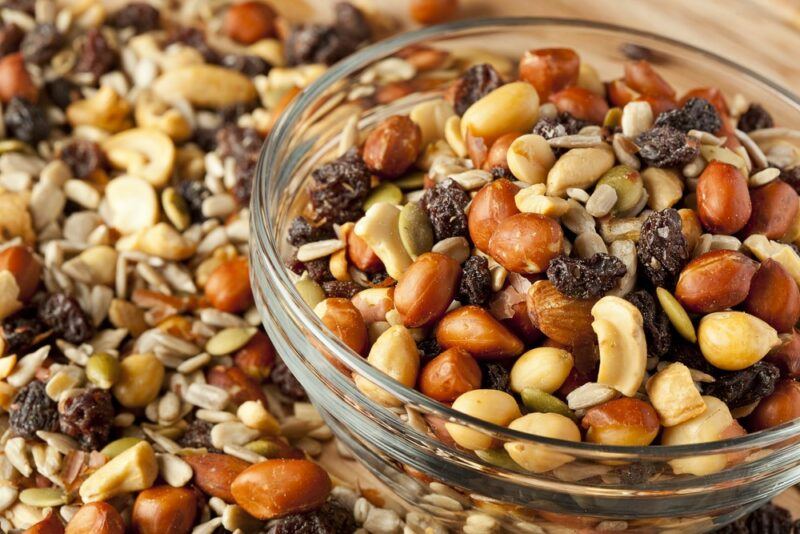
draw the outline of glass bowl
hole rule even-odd
[[[291,252],[285,238],[289,222],[308,205],[304,184],[312,169],[334,157],[347,120],[357,111],[362,132],[389,115],[408,113],[415,104],[438,97],[454,75],[451,69],[428,71],[408,82],[405,66],[388,59],[410,46],[423,45],[452,52],[463,65],[480,50],[507,56],[514,65],[525,49],[560,45],[573,48],[607,80],[622,72],[620,45],[633,42],[656,53],[657,69],[681,93],[696,86],[718,86],[729,98],[737,92],[765,106],[782,125],[800,129],[800,99],[744,67],[710,53],[664,37],[611,25],[564,19],[515,18],[457,22],[404,34],[363,50],[335,66],[304,91],[276,125],[263,152],[254,185],[252,212],[252,284],[265,327],[283,358],[335,432],[364,466],[381,479],[416,511],[449,528],[478,532],[499,528],[511,531],[550,532],[625,530],[632,532],[706,532],[736,519],[800,480],[800,420],[763,432],[717,442],[680,446],[619,447],[567,442],[524,434],[463,415],[381,374],[329,332],[294,288],[295,277],[284,265]],[[538,456],[565,455],[573,461],[543,473],[531,473],[510,461],[500,445],[513,441],[532,447]],[[476,455],[436,436],[442,422],[457,422],[494,438],[493,447]],[[398,407],[381,406],[356,388],[349,372],[364,376],[397,398]],[[389,82],[371,94],[370,82]]]

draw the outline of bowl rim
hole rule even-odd
[[[268,183],[280,167],[269,162],[281,159],[281,148],[290,136],[296,123],[301,120],[315,102],[340,80],[389,56],[398,50],[411,45],[422,44],[430,38],[445,37],[450,33],[530,26],[555,26],[591,29],[647,39],[692,53],[739,72],[778,94],[800,111],[800,97],[762,75],[736,62],[691,44],[651,32],[615,24],[572,18],[546,17],[497,17],[455,21],[406,32],[370,45],[334,65],[302,91],[286,111],[282,113],[262,149],[255,174],[251,207],[251,249],[251,255],[261,255],[264,261],[250,263],[264,267],[264,273],[251,269],[251,280],[255,287],[264,282],[272,286],[317,343],[356,372],[390,392],[404,403],[450,422],[463,424],[504,440],[537,443],[582,456],[607,455],[614,457],[657,459],[716,454],[767,446],[795,437],[800,431],[800,418],[770,429],[723,440],[687,445],[616,446],[570,441],[533,435],[494,424],[457,411],[426,396],[414,388],[406,387],[373,367],[336,337],[332,335],[295,289],[276,242],[270,206],[266,199]],[[387,408],[364,396],[368,407],[383,410]],[[337,369],[326,361],[332,371]]]

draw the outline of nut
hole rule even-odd
[[[0,252],[0,271],[7,271],[12,274],[19,290],[18,300],[25,302],[32,297],[39,285],[41,278],[42,266],[28,247],[21,245],[7,247]]]
[[[535,274],[545,271],[550,261],[563,251],[563,234],[560,224],[552,218],[532,213],[520,213],[506,218],[499,223],[489,241],[488,249],[492,257],[506,269],[513,272],[528,274]]]
[[[254,517],[265,520],[290,514],[299,513],[317,508],[325,502],[332,488],[332,483],[326,471],[311,461],[299,459],[273,459],[250,466],[238,475],[231,486],[231,491],[238,505]]]
[[[800,377],[800,332],[796,329],[792,329],[790,335],[786,337],[780,345],[768,353],[765,360],[777,365],[781,370],[781,374],[790,378],[795,378]]]
[[[676,362],[669,365],[654,375],[647,381],[646,388],[649,399],[657,412],[663,426],[670,427],[677,425],[700,415],[705,411],[706,406],[692,378],[690,370],[683,363]]]
[[[237,257],[221,264],[213,271],[205,286],[205,295],[214,307],[220,310],[231,313],[239,313],[248,309],[253,303],[247,259],[243,257]]]
[[[612,296],[604,296],[592,307],[591,313],[594,318],[592,328],[598,336],[600,360],[597,383],[612,387],[628,397],[633,397],[642,385],[647,363],[647,350],[643,327],[643,320],[640,312],[634,305],[618,297]]]
[[[524,182],[531,184],[545,183],[548,173],[556,161],[553,151],[546,139],[539,135],[527,134],[517,137],[508,147],[506,158],[507,165],[513,176]]]
[[[799,285],[800,283],[800,257],[791,246],[768,240],[765,236],[756,234],[748,237],[743,243],[759,260],[764,261],[769,257],[779,263]]]
[[[108,313],[111,324],[118,328],[126,328],[132,336],[137,337],[150,327],[144,319],[144,312],[142,309],[128,301],[120,299],[112,299]]]
[[[750,197],[752,205],[752,213],[747,223],[742,230],[743,235],[761,234],[770,239],[780,239],[788,232],[798,215],[798,195],[791,186],[780,180],[774,180],[768,184],[758,188],[750,190]]]
[[[34,83],[25,65],[25,61],[21,53],[15,53],[4,56],[0,61],[0,101],[7,104],[13,97],[20,97],[34,103],[38,101],[38,88]]]
[[[367,352],[368,344],[368,337],[366,325],[360,312],[348,298],[327,298],[318,304],[314,309],[315,313],[332,333],[356,353],[363,355]]]
[[[347,258],[352,262],[355,267],[367,273],[372,273],[377,272],[383,269],[383,265],[380,259],[363,239],[351,231],[347,235]],[[402,212],[400,222],[402,225]],[[401,225],[401,238],[403,235]],[[431,242],[432,240],[432,229],[431,231]]]
[[[747,427],[755,432],[777,426],[796,419],[800,416],[800,383],[789,379],[782,379],[777,383],[773,393],[762,399],[747,420]]]
[[[225,454],[211,453],[202,453],[200,454],[191,454],[181,457],[192,467],[194,474],[194,483],[205,493],[213,497],[219,498],[229,503],[235,502],[231,490],[231,485],[236,477],[250,465],[247,461]]]
[[[198,507],[197,494],[189,488],[183,487],[159,486],[144,490],[136,497],[131,515],[131,525],[135,532],[142,534],[160,534],[164,532],[179,534],[187,534],[192,531]]]
[[[171,106],[165,101],[160,99],[156,94],[149,90],[144,90],[139,93],[135,103],[134,116],[136,125],[141,128],[160,131],[168,136],[175,142],[187,140],[192,134],[192,127],[183,114],[176,108]]]
[[[104,502],[95,502],[82,505],[65,527],[65,534],[82,534],[86,533],[101,534],[125,534],[125,525],[122,518],[117,510],[109,504]]]
[[[657,297],[662,308],[666,314],[673,326],[683,338],[694,344],[697,340],[694,326],[690,318],[685,310],[674,296],[665,289],[660,287],[656,289]]]
[[[452,409],[465,414],[487,422],[502,426],[506,426],[521,415],[517,402],[513,396],[503,391],[491,389],[476,389],[462,394],[453,402]],[[453,423],[446,423],[445,428],[452,438],[459,446],[471,450],[483,450],[491,448],[495,440],[491,437],[477,430],[472,429]]]
[[[558,291],[552,283],[546,280],[536,281],[528,290],[527,297],[527,311],[534,326],[540,330],[549,338],[564,345],[571,346],[593,337],[591,310],[596,301],[592,299],[581,300],[569,298]]]
[[[530,131],[538,119],[539,99],[535,89],[529,84],[525,82],[513,82],[504,85],[492,91],[470,106],[461,118],[462,135],[466,139],[468,134],[477,137],[483,138],[486,144],[490,145],[503,134],[516,131],[521,132]]]
[[[647,130],[652,126],[654,119],[653,111],[648,102],[644,101],[634,101],[625,105],[622,111],[620,123],[623,135],[632,139]]]
[[[445,126],[448,120],[453,117],[457,117],[453,109],[452,105],[443,99],[437,99],[420,103],[413,108],[409,114],[409,119],[418,125],[421,136],[420,147],[425,147],[431,143],[445,138]]]
[[[523,133],[514,131],[504,134],[496,139],[492,144],[481,166],[484,171],[489,171],[493,168],[498,167],[505,169],[509,169],[509,164],[507,160],[507,155],[510,145]]]
[[[58,515],[54,510],[50,510],[44,517],[44,518],[32,525],[24,531],[24,534],[63,534],[64,530],[62,523]],[[31,521],[35,521],[43,515],[37,513]],[[12,516],[13,509],[8,511],[8,516]],[[31,506],[23,503],[17,506]],[[37,508],[29,507],[34,510]]]
[[[551,196],[564,196],[567,189],[572,188],[586,189],[595,183],[614,165],[615,157],[612,149],[607,146],[602,147],[582,148],[571,149],[554,163],[547,176],[547,194]]]
[[[488,252],[490,238],[501,222],[512,215],[519,213],[515,203],[515,196],[520,189],[509,181],[505,179],[500,179],[486,185],[478,191],[471,203],[468,215],[468,226],[471,239],[477,248],[484,252]]]
[[[268,336],[259,330],[251,337],[249,341],[234,354],[234,364],[250,377],[260,382],[268,377],[276,359],[276,354],[274,346]]]
[[[635,91],[633,91],[622,79],[619,79],[608,82],[607,89],[609,100],[612,104],[618,108],[622,108],[630,102],[635,100],[637,96]]]
[[[620,280],[617,287],[609,292],[610,295],[622,297],[626,295],[632,291],[637,281],[638,261],[636,245],[632,240],[614,240],[608,247],[608,253],[613,256],[619,258],[624,264],[626,268],[626,272]],[[597,234],[581,234],[576,238],[575,245],[578,250],[581,243],[580,240],[582,236],[589,235],[593,235],[597,236]],[[598,242],[602,242],[602,238],[598,237],[591,238]],[[603,252],[601,249],[596,252]],[[597,248],[600,248],[598,243]]]
[[[141,441],[115,457],[92,473],[81,485],[79,491],[80,496],[84,503],[108,500],[117,495],[143,490],[151,487],[158,474],[158,466],[154,450],[148,442]],[[149,378],[146,374],[143,378]]]
[[[665,97],[674,101],[676,95],[675,90],[656,72],[648,61],[644,60],[640,60],[625,63],[625,83],[629,87],[645,96],[658,97]]]
[[[566,380],[573,367],[573,357],[568,351],[553,347],[539,347],[528,351],[520,356],[513,365],[510,374],[510,386],[513,391],[520,393],[527,388],[535,388],[546,393],[553,393],[559,389]]]
[[[131,105],[109,85],[101,85],[100,89],[88,99],[74,101],[67,107],[66,112],[69,123],[74,127],[86,125],[98,128],[112,133],[121,131],[131,127],[130,115],[131,111]],[[157,94],[169,94],[171,93],[157,92]]]
[[[735,234],[746,225],[751,215],[752,207],[746,179],[738,169],[732,165],[717,161],[711,161],[700,175],[696,190],[697,200],[697,213],[703,225],[710,233]]]
[[[675,296],[687,311],[695,313],[710,313],[733,307],[744,301],[748,294],[751,281],[758,268],[758,264],[743,254],[730,250],[715,250],[697,257],[684,267],[677,282]]]
[[[425,365],[421,371],[419,379],[419,389],[425,395],[441,402],[452,402],[462,394],[480,387],[482,375],[481,370],[474,358],[465,350],[456,347],[445,350]]]
[[[186,100],[196,107],[205,108],[221,108],[243,102],[250,102],[258,97],[257,91],[249,78],[233,70],[206,64],[196,64],[165,71],[152,85],[152,90],[159,95],[168,95]]]
[[[388,179],[399,177],[417,160],[422,144],[422,133],[419,126],[407,116],[394,115],[384,120],[367,136],[363,149],[363,158],[370,170]]]
[[[441,319],[436,329],[436,339],[444,349],[456,347],[465,350],[478,359],[496,359],[513,357],[522,353],[524,346],[522,342],[486,310],[478,306],[471,305],[458,308],[450,312]]]
[[[435,24],[443,22],[452,16],[456,11],[458,7],[458,0],[411,0],[409,4],[409,12],[412,19],[421,24]]]
[[[597,71],[593,66],[584,62],[580,63],[577,85],[591,91],[592,92],[604,97],[606,96],[606,88]]]
[[[681,218],[681,230],[687,242],[689,252],[690,251],[694,251],[703,232],[699,218],[694,210],[686,208],[678,209],[678,212]]]
[[[657,435],[661,426],[655,409],[648,403],[642,400],[634,398],[618,398],[590,408],[586,413],[581,422],[581,426],[586,430],[586,441],[603,445],[626,446],[645,446],[650,445]]]
[[[405,272],[396,285],[394,296],[394,303],[397,310],[403,317],[403,324],[410,328],[427,327],[432,325],[443,316],[454,297],[461,272],[460,264],[446,255],[433,252],[429,252],[418,257]]]
[[[386,314],[394,308],[393,294],[394,288],[370,288],[361,291],[354,296],[351,301],[361,314],[365,322],[369,324],[385,320]]]
[[[420,362],[419,353],[414,339],[408,329],[401,325],[394,325],[380,335],[370,348],[367,360],[371,365],[407,387],[413,387],[416,383]],[[377,386],[362,376],[355,376],[354,381],[359,390],[373,400],[387,406],[402,406],[401,401]]]
[[[221,365],[217,365],[208,370],[206,379],[209,385],[214,386],[228,393],[230,398],[235,404],[239,404],[248,400],[266,400],[259,384],[253,380],[238,367],[226,367]]]
[[[65,263],[65,266],[70,263],[74,263],[75,267],[83,271],[91,277],[92,283],[110,286],[114,283],[118,253],[112,247],[104,245],[98,245],[84,250],[81,254]]]
[[[280,424],[271,413],[267,411],[262,402],[257,400],[250,400],[241,404],[237,410],[237,417],[247,426],[269,435],[278,435],[280,432]]]
[[[670,208],[676,204],[681,200],[683,193],[683,182],[674,170],[655,167],[649,167],[641,173],[641,177],[648,196],[647,206],[655,211],[661,211],[665,209]]]
[[[159,205],[155,190],[150,182],[138,177],[123,175],[110,181],[106,187],[105,197],[110,215],[109,224],[123,234],[132,234],[138,231],[150,228],[159,220]]]
[[[165,222],[161,222],[151,227],[118,240],[116,246],[119,251],[138,251],[172,261],[182,261],[192,256],[196,250],[196,243],[179,232],[171,225]]]
[[[109,389],[116,383],[119,378],[120,372],[120,365],[117,358],[106,353],[96,353],[88,359],[85,369],[86,378],[93,384],[102,389]]]
[[[702,396],[706,408],[700,415],[675,426],[665,428],[662,434],[661,445],[685,445],[710,442],[718,440],[723,433],[728,430],[734,421],[726,404],[715,397]],[[718,472],[725,468],[728,460],[725,454],[709,455],[676,459],[669,462],[675,475],[690,474],[698,476],[702,476]]]
[[[544,188],[544,184],[538,184],[541,188],[538,192],[536,187],[529,187],[522,189],[516,194],[514,198],[517,208],[523,213],[533,213],[553,218],[557,218],[567,213],[570,207],[567,201],[558,197],[552,197],[541,194]]]
[[[133,408],[144,407],[158,396],[164,377],[164,365],[151,353],[129,355],[121,360],[119,377],[113,388],[114,397],[126,408]]]
[[[402,274],[411,264],[412,260],[405,248],[400,237],[399,228],[400,208],[385,202],[379,202],[370,207],[364,216],[356,224],[353,230],[354,234],[364,240],[371,249],[382,261],[389,275],[396,280],[401,278]]]
[[[761,319],[780,332],[791,332],[793,327],[800,319],[800,291],[795,281],[783,267],[773,259],[767,258],[762,263],[758,270],[752,278],[749,287],[749,291],[743,306],[744,311]]]
[[[157,188],[165,185],[170,178],[175,160],[176,154],[173,142],[167,135],[158,130],[149,128],[133,128],[119,133],[107,139],[102,143],[102,147],[110,163],[116,168],[125,170],[128,174],[145,179]]]
[[[579,75],[580,59],[578,55],[574,50],[566,48],[546,48],[526,51],[520,60],[519,69],[519,77],[533,86],[536,90],[540,100],[545,101],[553,93],[577,84]]]
[[[755,316],[742,312],[730,311],[712,313],[703,317],[700,322],[697,334],[699,346],[705,358],[713,365],[723,370],[734,371],[747,368],[760,360],[773,348],[780,344],[780,340],[775,329],[765,322]]]
[[[582,87],[574,86],[562,90],[549,96],[549,101],[555,104],[560,112],[567,112],[578,119],[587,121],[598,124],[603,122],[609,108],[604,97]]]
[[[508,425],[510,429],[534,435],[576,442],[582,441],[580,431],[572,420],[562,415],[555,413],[531,413],[514,420]],[[554,469],[574,460],[571,456],[561,453],[549,451],[546,445],[529,444],[522,442],[509,442],[504,444],[504,448],[515,462],[527,470],[536,473],[543,473]]]
[[[277,15],[270,5],[260,1],[247,1],[231,5],[226,11],[223,22],[223,31],[227,36],[241,44],[249,45],[274,36],[275,32],[275,24]]]

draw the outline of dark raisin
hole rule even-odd
[[[747,110],[740,116],[737,124],[737,128],[745,132],[750,132],[756,130],[774,127],[774,121],[771,115],[764,107],[757,103],[751,103]]]
[[[222,452],[212,446],[211,435],[213,424],[196,418],[192,423],[189,424],[183,436],[179,439],[179,443],[182,447],[191,448],[204,448],[211,452]]]
[[[42,108],[24,98],[18,97],[14,97],[9,103],[4,116],[6,127],[15,138],[30,144],[34,144],[45,139],[49,136],[51,129],[51,125],[46,113]]]
[[[371,285],[377,287],[387,287],[395,284],[394,280],[390,278],[388,274],[384,271],[379,271],[374,273],[368,273],[367,277]]]
[[[783,181],[790,185],[794,190],[800,194],[800,165],[799,165],[786,169],[782,169],[779,178]]]
[[[344,534],[356,531],[357,526],[352,512],[334,500],[329,500],[316,510],[288,515],[278,520],[276,524],[266,532],[273,534]]]
[[[250,101],[248,102],[240,102],[221,108],[218,113],[222,120],[223,124],[230,126],[236,124],[240,116],[251,112],[258,107],[258,101]]]
[[[647,47],[633,43],[625,42],[620,45],[619,48],[620,52],[628,59],[633,60],[645,60],[651,62],[657,57],[654,51]]]
[[[491,172],[493,179],[499,179],[504,178],[510,180],[516,180],[516,177],[511,172],[508,168],[500,166],[496,166],[491,168],[490,172]]]
[[[778,367],[768,362],[760,361],[750,367],[737,372],[733,372],[717,375],[715,382],[704,384],[703,389],[705,395],[710,395],[718,398],[732,408],[740,407],[757,401],[764,397],[769,396],[774,391],[775,383],[781,375]]]
[[[668,126],[685,133],[691,130],[698,130],[712,133],[716,132],[721,128],[722,124],[719,114],[712,104],[706,100],[701,98],[691,98],[680,108],[674,109],[663,112],[657,118],[654,124],[656,127],[663,126]]]
[[[420,356],[423,361],[427,361],[437,356],[442,352],[442,348],[439,344],[435,337],[430,337],[417,342],[417,347],[420,353]]]
[[[674,128],[667,126],[659,126],[650,129],[640,134],[636,139],[636,144],[639,148],[639,155],[648,165],[656,167],[680,167],[694,160],[699,153],[699,145],[697,140]]]
[[[501,363],[495,362],[479,362],[482,373],[482,383],[481,387],[485,389],[494,389],[506,392],[511,394],[510,381],[510,372],[507,366]]]
[[[682,363],[688,367],[702,372],[715,377],[720,371],[709,363],[705,358],[697,345],[689,342],[678,336],[673,336],[673,344],[661,360],[678,362]]]
[[[647,345],[648,355],[658,357],[664,356],[670,348],[672,344],[672,336],[671,323],[659,304],[650,292],[644,290],[641,290],[627,294],[625,299],[632,303],[640,312],[642,316]]]
[[[18,51],[22,40],[24,36],[24,32],[16,25],[12,23],[5,24],[0,27],[0,57],[13,53]]]
[[[649,462],[644,463],[640,462],[636,462],[625,465],[614,472],[619,477],[621,485],[639,485],[648,481],[656,475],[664,471],[663,466]]]
[[[58,430],[58,417],[57,404],[46,394],[45,384],[38,380],[34,380],[20,390],[13,399],[9,409],[9,425],[15,435],[28,439],[35,439],[37,431],[54,432]]]
[[[568,135],[575,135],[584,127],[590,123],[576,118],[567,112],[562,112],[554,118],[542,118],[535,124],[532,130],[532,134],[540,135],[546,139],[551,139]]]
[[[471,256],[466,260],[462,266],[462,274],[457,293],[456,299],[463,305],[472,304],[486,307],[492,295],[491,284],[491,276],[488,265],[488,260],[480,256]]]
[[[159,27],[160,20],[159,11],[146,2],[133,2],[126,5],[109,16],[106,23],[115,28],[133,28],[135,33],[138,34],[154,30]]]
[[[312,225],[304,216],[297,216],[291,221],[287,239],[290,244],[297,247],[312,242],[334,238],[335,234],[331,225],[324,224],[320,225]]]
[[[53,329],[57,336],[73,344],[80,344],[92,337],[94,333],[94,327],[90,318],[81,308],[76,300],[64,293],[50,293],[40,303],[38,307],[38,317],[46,324]]]
[[[235,70],[250,77],[254,77],[260,75],[267,74],[271,68],[269,63],[257,56],[251,55],[228,54],[223,57],[221,61],[222,65],[230,69]]]
[[[345,298],[350,299],[364,288],[352,281],[346,281],[332,280],[330,281],[326,281],[321,284],[323,290],[328,298]]]
[[[273,368],[270,374],[270,378],[273,384],[277,386],[281,393],[294,400],[303,400],[307,398],[305,391],[301,384],[294,376],[281,358],[276,358]]]
[[[551,260],[546,273],[548,278],[561,293],[569,297],[577,299],[584,299],[600,297],[615,287],[622,276],[626,275],[627,269],[620,259],[604,253],[597,253],[589,258],[573,258],[562,255]]]
[[[314,24],[305,24],[292,29],[284,44],[284,54],[288,65],[292,66],[311,63],[324,63],[330,65],[350,54],[355,48],[353,42],[341,33],[333,26]]]
[[[232,190],[233,195],[240,205],[248,205],[251,197],[253,180],[256,171],[254,163],[252,166],[243,166],[237,165],[235,168],[236,181]]]
[[[785,509],[770,503],[769,503],[730,524],[715,531],[716,534],[791,534],[797,531],[797,526],[793,522],[790,513]]]
[[[203,57],[206,62],[211,63],[219,63],[219,54],[208,45],[203,31],[197,28],[189,27],[177,27],[168,34],[166,39],[165,46],[176,43],[181,43],[197,50]]]
[[[92,388],[75,395],[69,396],[59,404],[59,424],[61,432],[78,440],[82,448],[88,451],[100,449],[107,443],[110,435],[115,414],[111,394],[106,390],[98,388]]]
[[[320,218],[325,218],[330,223],[343,223],[357,219],[363,214],[362,205],[370,190],[371,175],[360,155],[353,149],[337,159],[323,165],[312,173],[312,179],[308,189],[311,202]]]
[[[63,110],[73,102],[81,99],[82,95],[78,86],[65,78],[58,78],[45,85],[46,92],[52,102]]]
[[[680,216],[675,209],[671,208],[651,213],[642,225],[638,247],[638,255],[639,261],[647,277],[654,286],[670,288],[674,285],[678,275],[689,259],[689,252],[687,242],[681,231],[682,225]]]
[[[470,106],[490,92],[500,87],[503,83],[502,77],[495,68],[488,64],[479,64],[471,67],[465,72],[461,76],[455,83],[453,96],[454,102],[454,109],[458,115],[463,115]]]
[[[85,41],[81,51],[78,56],[78,60],[75,66],[75,72],[91,74],[96,80],[104,74],[110,71],[116,66],[118,59],[118,53],[110,44],[101,31],[97,29],[90,29],[85,36]]]
[[[333,281],[334,278],[329,268],[329,262],[327,258],[322,258],[313,260],[304,263],[304,267],[310,278],[319,283]]]
[[[30,352],[34,349],[40,338],[49,328],[37,317],[35,308],[26,308],[8,317],[2,322],[3,338],[5,342],[5,352],[9,354],[24,354]]]
[[[255,172],[263,140],[256,130],[249,128],[243,128],[233,125],[227,125],[216,132],[216,147],[223,158],[232,157],[235,162],[234,173],[236,177],[236,181],[233,191],[234,195],[241,204],[247,204],[250,198],[253,176]]]
[[[335,7],[335,26],[340,35],[352,41],[354,49],[358,45],[370,39],[372,31],[366,18],[360,10],[350,3],[346,2],[338,2]]]
[[[92,141],[81,139],[73,139],[64,143],[58,153],[58,158],[62,160],[70,169],[74,177],[81,179],[86,179],[92,176],[95,171],[105,168],[107,164],[105,154],[98,144]]]
[[[211,195],[211,191],[199,180],[185,180],[178,183],[175,188],[177,193],[184,199],[193,222],[199,222],[205,220],[205,216],[202,213],[202,204],[205,199]]]
[[[63,37],[53,24],[40,24],[26,34],[20,45],[20,49],[26,61],[40,65],[50,61],[55,54],[60,50],[64,42]]]
[[[467,218],[465,210],[470,200],[469,194],[453,180],[448,178],[425,191],[420,204],[429,216],[434,230],[434,234],[437,241],[447,238],[467,235]]]
[[[208,152],[214,151],[217,146],[217,135],[220,129],[221,128],[202,127],[198,127],[193,130],[192,141],[198,145],[203,151]]]

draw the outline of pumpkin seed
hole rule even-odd
[[[280,453],[280,447],[274,442],[266,440],[254,440],[244,446],[246,449],[267,458],[277,458]]]
[[[382,183],[371,191],[369,195],[364,202],[363,209],[366,211],[373,205],[380,202],[387,202],[394,205],[398,205],[402,202],[403,196],[401,189],[396,185],[392,183]]]
[[[534,387],[527,387],[521,393],[521,397],[524,405],[532,412],[551,413],[556,413],[574,419],[575,417],[573,413],[565,403],[556,397]]]
[[[169,220],[179,231],[183,231],[189,227],[191,223],[191,218],[185,200],[172,187],[168,187],[162,192],[161,199],[163,210]]]
[[[143,440],[136,437],[124,437],[111,442],[104,447],[100,452],[102,454],[110,459],[115,457]]]
[[[295,283],[295,288],[306,303],[312,308],[313,308],[320,302],[324,300],[326,296],[321,286],[311,279],[304,276]]]
[[[27,505],[41,508],[59,506],[66,503],[66,497],[63,491],[60,489],[52,488],[32,488],[26,489],[19,493],[18,497],[21,502]]]
[[[616,129],[621,124],[622,114],[622,109],[618,107],[614,107],[609,109],[605,116],[603,123],[603,126],[612,130]]]
[[[416,190],[424,187],[425,177],[425,173],[421,172],[415,172],[392,182],[396,186],[403,190]]]
[[[614,189],[617,194],[617,199],[613,207],[614,214],[616,214],[630,210],[638,203],[644,192],[644,185],[640,174],[634,169],[626,165],[617,165],[606,172],[597,182],[597,186],[607,185]],[[589,206],[587,202],[587,211]]]
[[[402,208],[399,218],[399,232],[401,241],[406,251],[413,258],[431,250],[434,243],[434,238],[432,226],[428,217],[418,203],[410,202]]]
[[[219,356],[229,354],[237,350],[246,344],[258,330],[252,326],[246,328],[227,328],[219,332],[210,339],[208,341],[205,348],[207,352],[213,356]]]
[[[663,288],[659,287],[656,291],[658,300],[668,317],[670,321],[682,337],[694,344],[697,340],[695,328],[686,311],[673,295]]]
[[[520,468],[519,466],[509,455],[503,448],[496,448],[498,449],[476,450],[475,452],[478,457],[487,462],[498,467],[511,470],[516,470]]]
[[[85,371],[88,380],[100,388],[105,389],[110,389],[119,378],[120,370],[119,360],[107,353],[97,353],[90,357],[87,363]]]

